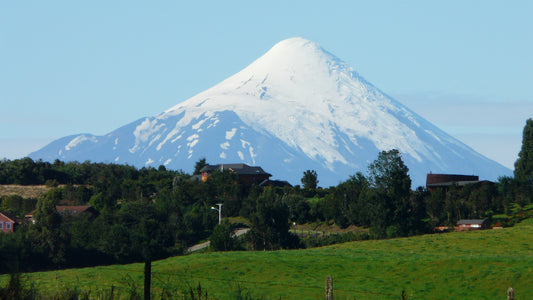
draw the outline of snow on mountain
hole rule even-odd
[[[359,171],[363,172],[382,150],[399,149],[410,171],[414,186],[424,185],[427,172],[440,173],[475,174],[483,179],[494,180],[499,176],[512,174],[510,170],[482,156],[416,114],[369,83],[343,61],[323,49],[317,44],[302,38],[292,38],[280,42],[260,58],[235,75],[156,116],[141,119],[103,136],[85,134],[62,138],[29,156],[49,160],[85,160],[132,164],[140,167],[165,165],[170,168],[191,172],[196,161],[204,156],[210,164],[243,162],[252,165],[260,165],[275,178],[287,180],[298,185],[304,170],[313,169],[317,171],[321,186],[335,185]]]

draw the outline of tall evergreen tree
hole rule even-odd
[[[514,174],[515,178],[521,181],[526,181],[533,180],[533,119],[529,118],[526,122],[523,132],[522,148],[515,163],[515,167]]]

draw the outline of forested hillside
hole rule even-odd
[[[369,229],[365,235],[353,235],[338,240],[387,238],[430,233],[436,225],[452,226],[461,218],[486,218],[494,224],[507,226],[532,214],[531,186],[518,179],[502,178],[497,183],[485,182],[430,192],[424,189],[410,190],[411,183],[407,168],[397,150],[380,152],[377,160],[370,164],[367,177],[358,172],[337,186],[325,189],[317,187],[320,175],[310,169],[302,175],[303,187],[246,186],[240,183],[238,175],[228,170],[212,173],[206,183],[184,172],[168,170],[164,167],[139,169],[124,165],[92,163],[36,162],[28,158],[0,163],[0,184],[45,185],[53,188],[37,199],[25,198],[15,195],[1,197],[1,211],[18,219],[21,223],[12,234],[0,235],[0,248],[5,272],[18,270],[23,271],[120,263],[158,259],[183,253],[186,247],[210,237],[223,242],[213,250],[228,250],[301,248],[312,244],[299,240],[290,230],[292,225],[315,222],[334,223],[343,228],[351,225]],[[238,242],[231,242],[232,226],[224,221],[216,231],[218,215],[212,208],[217,203],[223,204],[222,214],[223,218],[239,216],[251,227],[249,234]],[[75,216],[57,212],[57,205],[91,205],[97,214]],[[24,215],[34,210],[35,225],[24,220]],[[194,173],[206,164],[205,160],[199,160]],[[322,244],[335,242],[330,240]],[[312,245],[321,245],[315,241]]]
[[[1,196],[0,212],[19,222],[13,233],[0,234],[1,272],[25,271],[154,260],[184,253],[187,247],[209,238],[213,241],[212,250],[270,250],[306,247],[357,239],[374,239],[409,236],[432,232],[435,226],[454,226],[459,219],[487,219],[489,225],[512,226],[515,222],[533,215],[533,149],[533,122],[530,118],[525,126],[523,146],[516,164],[515,178],[503,177],[496,182],[482,181],[462,186],[453,185],[428,191],[422,188],[412,191],[409,171],[398,150],[381,151],[377,159],[368,166],[367,177],[358,172],[336,186],[327,188],[318,187],[320,174],[313,170],[302,173],[302,186],[245,185],[235,171],[227,169],[213,171],[205,181],[196,176],[207,163],[204,158],[198,161],[191,175],[182,171],[167,170],[164,166],[138,169],[127,165],[54,161],[50,163],[26,158],[12,161],[6,160],[0,162],[0,185],[45,185],[50,189],[37,198],[27,198],[14,194]],[[312,242],[300,239],[290,230],[294,225],[307,223],[335,224],[342,228],[353,226],[363,228],[364,233]],[[231,237],[235,225],[227,222],[227,217],[237,217],[251,229],[244,239]],[[92,206],[89,214],[65,213],[64,208],[58,211],[58,206]],[[219,226],[218,213],[214,211],[215,204],[221,204],[223,221]],[[24,218],[30,212],[33,219]]]

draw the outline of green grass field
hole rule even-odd
[[[323,299],[326,276],[332,275],[335,299],[398,299],[404,289],[410,299],[506,299],[506,291],[510,285],[515,289],[515,299],[533,299],[533,218],[511,228],[471,232],[457,232],[387,240],[354,242],[315,249],[266,252],[249,252],[203,253],[171,258],[153,263],[152,291],[156,297],[164,290],[177,294],[200,284],[203,290],[208,292],[209,298],[229,299],[239,286],[256,298],[277,299]],[[38,289],[53,292],[67,287],[88,290],[93,294],[111,287],[124,292],[136,288],[141,294],[142,290],[143,263],[25,274],[25,279],[33,282]],[[8,276],[2,276],[2,284],[6,282]]]

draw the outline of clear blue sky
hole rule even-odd
[[[155,115],[236,73],[285,38],[299,36],[315,41],[350,65],[369,81],[433,123],[483,154],[511,168],[521,146],[522,129],[527,118],[533,117],[533,1],[247,1],[24,1],[1,1],[0,9],[0,158],[20,158],[60,137],[85,132],[102,135],[142,117]]]

